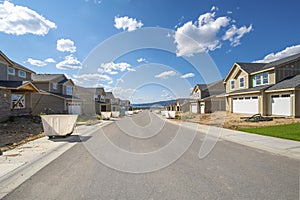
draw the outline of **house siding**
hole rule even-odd
[[[49,91],[49,84],[47,83],[35,83],[34,81],[34,85],[40,90]]]
[[[295,117],[300,117],[300,87],[296,89],[295,92]]]
[[[8,64],[6,63],[2,63],[0,60],[0,80],[7,80],[7,68]]]
[[[247,73],[243,71],[238,67],[236,66],[234,70],[229,77],[227,83],[226,81],[225,87],[226,93],[227,93],[241,89],[245,89],[249,88],[249,77]],[[244,77],[244,84],[245,84],[243,88],[240,88],[239,85],[239,79],[240,77]],[[235,80],[235,87],[232,91],[231,86],[231,81],[234,80]]]
[[[296,61],[294,62],[288,63],[282,66],[277,68],[276,71],[276,82],[279,82],[288,77],[296,75],[300,73],[300,61]]]
[[[1,101],[0,106],[0,121],[4,121],[4,120],[8,119],[8,118],[10,115],[11,97],[11,93],[10,90],[6,90],[0,89],[0,103]]]
[[[61,98],[54,96],[50,95],[38,94],[33,94],[32,97],[32,113],[35,115],[39,115],[37,114],[49,112],[49,114],[62,114],[67,113],[65,102],[65,100]]]

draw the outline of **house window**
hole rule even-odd
[[[231,80],[230,85],[231,90],[233,90],[235,87],[235,81],[233,80]]]
[[[12,94],[12,109],[21,109],[25,108],[25,96],[23,95],[16,94]]]
[[[263,74],[259,74],[255,76],[255,85],[257,86],[264,85],[269,83],[269,77],[268,73],[261,73]]]
[[[15,75],[15,69],[10,67],[8,67],[8,74],[13,75]]]
[[[24,78],[26,78],[26,72],[25,72],[21,70],[18,71],[18,76]]]
[[[68,95],[72,95],[73,93],[72,86],[66,86],[66,94]]]
[[[57,90],[57,83],[52,83],[52,89]]]
[[[245,84],[245,78],[243,77],[242,76],[239,80],[239,86],[240,88],[244,88]]]

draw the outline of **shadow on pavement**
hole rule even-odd
[[[76,143],[80,142],[84,142],[90,139],[93,136],[83,136],[75,135],[72,135],[68,136],[56,136],[52,138],[50,138],[48,139],[54,142],[66,142],[73,143],[78,142]]]

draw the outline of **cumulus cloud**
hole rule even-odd
[[[290,56],[296,54],[300,53],[300,43],[299,45],[295,45],[293,46],[287,47],[283,50],[276,53],[271,53],[265,56],[263,59],[254,61],[254,62],[261,63],[268,63],[282,58]]]
[[[57,50],[62,52],[66,52],[75,53],[76,51],[76,47],[73,41],[69,39],[65,39],[63,38],[58,40],[57,41]]]
[[[128,71],[135,71],[135,69],[131,68],[131,65],[125,62],[116,63],[112,62],[108,62],[110,63],[102,63],[100,68],[98,68],[98,72],[101,73],[107,73],[112,75],[117,74],[121,71],[121,72]]]
[[[7,34],[22,35],[26,34],[43,35],[41,36],[48,34],[49,30],[56,28],[56,24],[53,22],[45,18],[41,15],[37,13],[37,12],[26,7],[15,5],[7,0],[0,4],[0,31]]]
[[[155,78],[159,78],[166,79],[169,77],[177,75],[176,74],[176,72],[171,70],[170,71],[166,71],[159,74],[155,75]]]
[[[48,58],[44,60],[44,61],[31,58],[29,58],[28,57],[27,62],[34,66],[42,67],[47,65],[49,63],[55,63],[55,60],[52,58]]]
[[[136,89],[132,88],[124,88],[120,87],[116,87],[113,89],[113,93],[116,98],[125,99],[130,99],[136,91]]]
[[[82,68],[82,64],[81,63],[78,59],[71,54],[71,55],[66,56],[63,61],[60,62],[56,64],[56,68],[59,69],[63,70],[72,69],[80,69]]]
[[[195,76],[195,74],[193,73],[189,73],[185,74],[179,77],[182,78],[190,78]]]
[[[100,74],[94,73],[92,74],[87,74],[73,75],[73,77],[79,80],[88,81],[95,80],[99,81],[97,80],[102,81],[112,81],[112,78],[107,75]]]
[[[227,17],[219,17],[215,19],[215,12],[209,12],[199,16],[198,21],[194,23],[190,21],[186,23],[181,27],[178,28],[175,33],[175,41],[177,48],[177,56],[191,56],[196,53],[199,53],[207,51],[212,51],[220,47],[220,43],[217,35],[222,27],[227,27],[231,19]]]
[[[122,17],[115,17],[114,22],[115,20],[115,22],[114,26],[118,29],[128,30],[129,31],[133,31],[137,29],[137,28],[141,28],[143,25],[144,24],[140,21],[137,21],[137,20],[133,18],[129,18],[128,16],[124,16]]]
[[[174,36],[175,42],[177,49],[177,56],[192,56],[197,53],[212,51],[216,49],[221,48],[222,44],[221,41],[230,41],[232,46],[236,46],[240,44],[240,39],[247,33],[253,30],[251,24],[249,27],[243,26],[239,28],[234,25],[229,25],[235,21],[226,16],[216,17],[216,13],[212,11],[216,11],[219,9],[213,6],[210,13],[208,12],[199,16],[198,20],[194,22],[192,21],[187,22],[177,29]],[[224,29],[227,29],[224,35]],[[230,26],[229,30],[228,26]]]
[[[234,25],[232,25],[230,29],[228,29],[222,39],[225,40],[229,40],[231,42],[231,46],[236,46],[240,45],[240,39],[247,33],[248,33],[253,30],[252,25],[248,26],[250,27],[243,26],[239,28],[238,28]]]

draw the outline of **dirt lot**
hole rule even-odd
[[[300,123],[300,118],[276,117],[273,118],[273,121],[255,122],[246,122],[244,118],[249,117],[253,115],[241,114],[230,113],[226,112],[219,111],[211,114],[182,114],[182,117],[181,117],[183,121],[196,122],[202,124],[217,126],[232,129],[246,128],[277,125],[286,124],[296,123]]]
[[[3,151],[14,148],[14,147],[27,142],[44,136],[45,135],[41,132],[43,131],[41,120],[39,117],[25,116],[22,116],[18,117],[12,117],[8,120],[0,123],[0,150]]]

